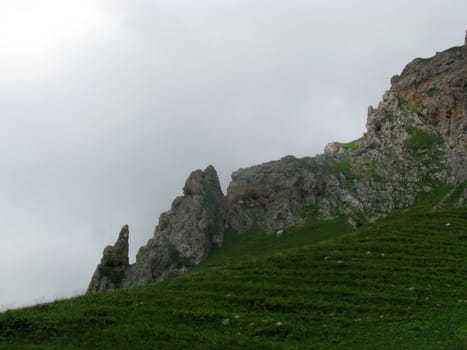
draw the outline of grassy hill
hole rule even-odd
[[[208,260],[185,275],[159,283],[136,288],[80,297],[0,314],[0,349],[304,349],[467,349],[467,213],[465,209],[449,209],[436,212],[418,210],[398,214],[362,227],[356,231],[350,231],[342,221],[311,223],[305,227],[287,230],[280,236],[268,236],[258,230],[242,234],[231,232],[225,237],[225,247],[213,254]]]

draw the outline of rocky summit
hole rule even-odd
[[[311,219],[327,220],[345,216],[349,225],[356,227],[366,222],[375,220],[395,210],[403,210],[412,206],[424,196],[436,191],[443,191],[442,199],[430,205],[435,209],[448,205],[467,206],[467,78],[466,45],[451,48],[430,58],[418,58],[409,63],[400,74],[391,78],[391,88],[386,91],[378,107],[368,107],[367,131],[361,138],[349,143],[332,142],[325,147],[324,154],[313,157],[298,158],[287,156],[279,160],[239,170],[233,173],[226,195],[222,193],[216,171],[211,165],[205,171],[195,170],[188,178],[183,189],[183,195],[173,201],[171,210],[161,215],[153,236],[139,251],[134,264],[128,264],[128,227],[124,226],[115,245],[106,247],[88,289],[88,293],[143,284],[183,273],[206,258],[214,248],[222,247],[224,231],[228,228],[240,231],[259,226],[270,232],[280,232],[284,227],[304,224]]]

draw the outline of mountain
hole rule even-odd
[[[303,225],[311,221],[344,219],[349,226],[356,228],[369,222],[373,222],[395,211],[411,208],[419,199],[442,193],[430,206],[432,210],[448,206],[465,207],[467,203],[467,114],[466,44],[441,52],[430,58],[418,58],[409,63],[400,74],[391,78],[391,86],[377,107],[368,107],[367,131],[360,139],[345,144],[334,142],[325,147],[324,154],[314,157],[298,158],[287,156],[279,160],[239,170],[232,174],[232,180],[224,197],[214,167],[194,171],[188,178],[183,189],[183,195],[174,199],[170,211],[161,214],[152,238],[139,251],[134,264],[128,263],[128,227],[124,226],[115,245],[106,247],[88,288],[88,293],[146,284],[184,273],[208,258],[213,251],[222,247],[225,233],[229,230],[242,232],[259,227],[279,235],[288,227]]]
[[[467,342],[467,291],[466,129],[467,70],[464,47],[452,48],[428,59],[414,59],[393,82],[377,108],[369,107],[366,135],[348,144],[330,143],[323,154],[312,158],[288,157],[235,172],[226,195],[222,194],[215,169],[196,170],[187,178],[182,195],[174,200],[171,210],[162,214],[153,236],[140,251],[135,264],[128,264],[129,227],[123,225],[115,245],[106,248],[94,275],[87,295],[32,307],[0,313],[0,349],[356,349],[465,349]]]

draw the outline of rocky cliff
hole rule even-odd
[[[205,171],[197,170],[190,175],[183,190],[184,195],[175,199],[170,211],[161,215],[153,236],[139,252],[135,264],[128,264],[128,229],[125,225],[115,245],[106,248],[87,291],[92,292],[136,285],[161,280],[170,275],[179,274],[205,259],[213,248],[222,246],[224,230],[229,227],[240,231],[259,225],[270,231],[279,230],[287,226],[302,224],[311,218],[324,220],[345,216],[349,224],[355,226],[387,214],[394,210],[408,208],[424,195],[443,189],[444,196],[432,206],[437,207],[446,205],[467,206],[467,80],[466,45],[447,50],[427,59],[418,58],[409,63],[400,74],[391,78],[391,86],[378,106],[368,108],[367,131],[360,139],[345,144],[334,142],[327,145],[323,155],[298,159],[292,156],[234,172],[225,197],[222,192],[216,172],[211,165]]]
[[[368,107],[367,132],[358,140],[345,144],[334,142],[327,145],[324,154],[316,157],[299,159],[289,156],[282,159],[235,172],[226,194],[231,206],[231,225],[238,229],[244,229],[254,224],[260,223],[270,230],[303,223],[310,214],[322,219],[329,219],[341,215],[347,216],[352,224],[373,219],[397,209],[402,209],[413,205],[421,194],[430,192],[441,186],[452,188],[448,200],[462,206],[466,198],[465,183],[467,176],[466,130],[467,122],[466,109],[467,99],[466,46],[452,48],[427,59],[416,59],[407,65],[400,76],[393,77],[391,89],[386,92],[377,108]]]
[[[160,281],[169,276],[183,273],[191,266],[197,264],[207,257],[211,250],[215,247],[221,247],[223,242],[223,234],[228,222],[228,204],[222,192],[217,174],[213,167],[209,166],[203,171],[199,170],[193,171],[186,181],[183,191],[184,195],[176,198],[173,202],[170,211],[161,214],[152,238],[139,250],[134,264],[128,264],[128,227],[124,226],[118,240],[115,245],[106,247],[101,262],[96,269],[88,289],[89,293],[117,288],[134,286],[153,281]]]

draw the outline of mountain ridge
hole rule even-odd
[[[259,226],[278,234],[289,226],[301,225],[311,219],[330,220],[344,216],[350,226],[356,227],[368,221],[373,221],[394,211],[409,208],[422,195],[443,187],[446,193],[433,207],[441,207],[449,202],[464,207],[467,203],[467,158],[466,71],[465,54],[467,49],[465,45],[451,48],[426,59],[415,59],[406,66],[400,74],[391,78],[391,87],[384,95],[377,108],[369,107],[365,134],[359,139],[346,144],[334,142],[327,145],[323,154],[314,157],[296,158],[292,156],[235,171],[225,195],[221,191],[217,174],[213,166],[192,172],[185,184],[184,195],[175,199],[170,210],[161,214],[152,238],[139,251],[134,264],[128,264],[128,250],[107,247],[89,285],[88,293],[134,286],[162,280],[175,275],[182,274],[208,257],[213,249],[222,247],[224,232],[228,229],[243,231]],[[114,247],[126,244],[119,239]]]
[[[99,288],[85,295],[0,313],[0,349],[313,349],[465,349],[467,342],[467,267],[464,260],[467,247],[467,223],[464,148],[463,143],[449,141],[453,131],[465,137],[465,126],[465,59],[458,71],[462,84],[447,97],[446,111],[452,111],[460,95],[461,126],[453,115],[432,125],[427,114],[429,107],[443,102],[450,85],[442,84],[437,92],[419,82],[419,94],[430,90],[425,111],[422,103],[414,105],[404,92],[388,91],[378,107],[369,109],[368,135],[349,143],[330,143],[323,155],[298,159],[291,156],[234,172],[233,185],[225,196],[221,191],[215,170],[212,166],[191,173],[183,188],[183,195],[175,199],[170,210],[162,214],[153,236],[141,252],[138,267],[128,261],[129,228],[124,224],[115,245],[106,247],[94,281]],[[124,288],[132,275],[141,285],[133,288]],[[464,95],[455,93],[463,88]]]

